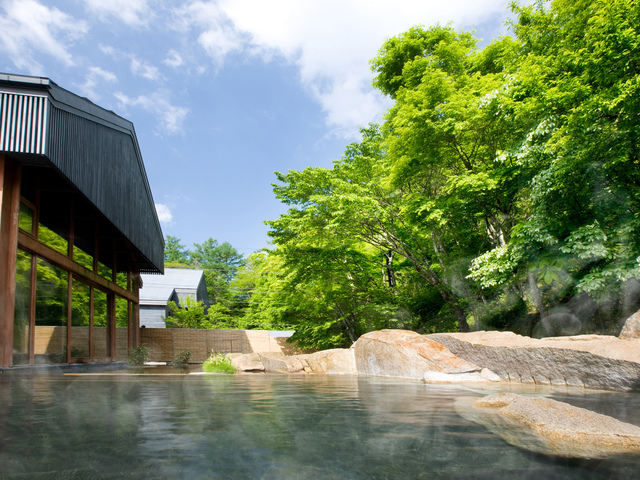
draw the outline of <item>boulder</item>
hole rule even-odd
[[[248,353],[250,354],[231,355],[227,355],[231,360],[232,365],[236,368],[236,371],[241,372],[264,372],[265,368],[262,362],[261,362],[259,354],[255,353]]]
[[[501,378],[489,369],[484,368],[480,371],[469,372],[465,373],[446,373],[434,371],[425,372],[423,378],[426,383],[485,383],[501,381]]]
[[[357,374],[355,360],[354,349],[330,349],[306,355],[306,362],[312,372],[320,374]]]
[[[425,372],[459,373],[478,372],[482,369],[475,364],[457,357],[441,344],[415,332],[403,330],[381,330],[362,335],[353,345],[356,369],[358,374],[395,377],[415,379],[423,379]]]
[[[285,356],[280,353],[258,353],[260,360],[264,367],[266,373],[296,373],[304,371],[304,366],[300,360],[294,356]]]
[[[483,425],[512,445],[538,453],[574,458],[602,458],[614,455],[640,452],[640,427],[622,422],[614,418],[547,398],[526,396],[509,393],[497,393],[478,400],[467,397],[458,399],[456,409],[463,417]]]
[[[619,339],[640,339],[640,310],[629,317],[626,321],[619,335]]]
[[[426,337],[440,343],[456,355],[483,368],[493,371],[504,380],[525,383],[551,385],[564,385],[626,391],[640,390],[640,340],[621,340],[614,337],[596,336],[590,335],[570,337],[556,337],[544,339],[534,339],[520,336],[510,332],[474,332],[466,333],[431,334]]]

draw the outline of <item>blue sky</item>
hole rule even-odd
[[[178,237],[189,248],[210,238],[229,242],[245,256],[269,244],[265,222],[287,211],[273,196],[274,171],[300,170],[308,166],[330,167],[333,160],[341,156],[347,144],[358,139],[358,127],[380,120],[390,103],[371,89],[372,74],[367,64],[386,39],[417,25],[454,22],[454,27],[473,31],[486,41],[508,32],[503,24],[509,13],[507,0],[449,0],[445,1],[371,0],[0,0],[0,72],[42,76],[133,121],[164,234]]]

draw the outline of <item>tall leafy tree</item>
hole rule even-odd
[[[227,242],[220,244],[214,238],[210,238],[201,244],[195,243],[194,248],[190,253],[191,261],[194,268],[200,268],[204,270],[208,293],[209,298],[212,303],[221,303],[233,314],[236,309],[237,304],[232,292],[230,286],[239,268],[244,265],[245,261],[244,257],[233,246]]]
[[[323,300],[333,299],[333,313],[344,312],[339,317],[346,336],[352,341],[361,333],[367,330],[365,326],[410,323],[400,308],[404,300],[399,289],[398,258],[405,259],[431,288],[435,288],[453,311],[460,314],[461,326],[465,328],[465,315],[452,292],[433,267],[431,261],[431,238],[424,236],[404,213],[404,197],[400,192],[385,185],[389,170],[381,133],[376,125],[362,130],[363,141],[349,145],[342,159],[335,162],[332,169],[308,168],[301,172],[290,171],[285,175],[277,173],[280,184],[274,186],[277,197],[292,207],[288,214],[268,223],[272,228],[270,233],[285,259],[285,265],[295,273],[295,277],[310,281],[311,273],[319,275],[312,284],[323,285]],[[317,322],[327,335],[333,323],[327,319]],[[327,288],[320,279],[331,279],[332,288]],[[346,282],[343,286],[336,278],[342,278]],[[338,263],[330,262],[329,258],[336,258]],[[342,277],[335,277],[340,270]],[[312,267],[305,262],[314,262]],[[351,311],[347,308],[350,299]],[[318,329],[313,333],[318,338]],[[372,323],[374,317],[379,319]]]
[[[513,5],[517,18],[513,26],[521,45],[520,56],[522,60],[514,74],[511,96],[516,114],[529,116],[539,123],[519,149],[510,153],[520,167],[534,172],[527,193],[527,215],[522,216],[514,229],[515,236],[506,248],[486,253],[475,262],[472,274],[485,285],[507,283],[525,274],[542,317],[546,308],[558,304],[570,292],[586,292],[596,300],[619,296],[626,282],[640,276],[638,232],[638,133],[640,109],[638,75],[640,12],[637,2],[622,0],[607,2],[592,0],[570,2],[562,0],[549,3],[540,2],[527,6]]]
[[[180,239],[174,236],[168,235],[165,239],[164,261],[167,266],[180,265],[187,265],[189,261],[189,254],[185,246],[180,243]]]

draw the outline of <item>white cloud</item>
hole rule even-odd
[[[101,96],[95,89],[101,82],[116,82],[117,78],[116,75],[99,67],[90,67],[85,79],[84,84],[80,85],[80,89],[81,93],[91,100],[95,101],[99,100]]]
[[[121,51],[110,46],[100,45],[99,47],[102,52],[119,62],[128,60],[129,62],[130,70],[134,75],[143,77],[148,80],[161,82],[165,80],[165,78],[157,67],[139,58],[134,54]]]
[[[34,57],[36,53],[44,53],[49,55],[68,66],[73,65],[74,61],[69,49],[69,45],[86,34],[88,28],[86,23],[78,20],[54,7],[50,8],[34,0],[7,0],[1,3],[5,14],[0,16],[0,50],[6,53],[17,68],[31,73],[38,74],[42,68]]]
[[[379,119],[380,114],[388,107],[389,102],[373,91],[371,85],[373,75],[370,71],[368,61],[375,56],[385,39],[398,34],[417,24],[430,25],[437,23],[445,24],[453,20],[456,28],[468,28],[506,16],[509,0],[451,0],[444,2],[417,0],[309,0],[303,2],[298,0],[221,0],[213,1],[195,0],[174,11],[178,29],[195,31],[201,46],[219,68],[228,55],[241,53],[260,57],[265,61],[282,58],[298,67],[300,81],[310,94],[318,101],[326,115],[327,124],[342,136],[351,137],[358,127]]]
[[[146,25],[152,16],[152,11],[147,0],[85,0],[86,7],[93,13],[97,15],[104,20],[113,17],[129,25]]]
[[[139,59],[132,55],[130,57],[131,61],[130,66],[132,73],[152,81],[162,80],[164,78],[156,66],[151,65],[144,61]]]
[[[173,216],[168,205],[156,203],[155,206],[159,221],[163,224],[167,226],[173,224]]]
[[[121,92],[114,93],[116,97],[120,102],[122,107],[126,108],[130,106],[139,107],[157,116],[163,131],[170,134],[177,134],[182,133],[182,125],[189,112],[188,108],[176,106],[171,104],[169,92],[161,88],[149,96],[143,95],[134,98],[128,96]]]
[[[165,64],[173,68],[177,68],[181,66],[184,62],[181,55],[175,50],[171,49],[167,54],[167,56],[163,62]]]
[[[177,21],[176,28],[182,30],[196,29],[200,32],[198,36],[198,43],[214,60],[217,66],[221,66],[228,54],[241,51],[247,39],[243,39],[243,35],[241,31],[234,27],[233,23],[225,13],[223,8],[216,2],[196,0],[182,6],[174,11]]]

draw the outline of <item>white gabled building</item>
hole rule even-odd
[[[141,274],[143,285],[140,291],[140,326],[147,328],[166,328],[165,319],[170,312],[167,306],[168,302],[172,301],[181,306],[186,296],[198,301],[202,301],[208,308],[209,302],[203,270],[166,268],[164,275]]]

